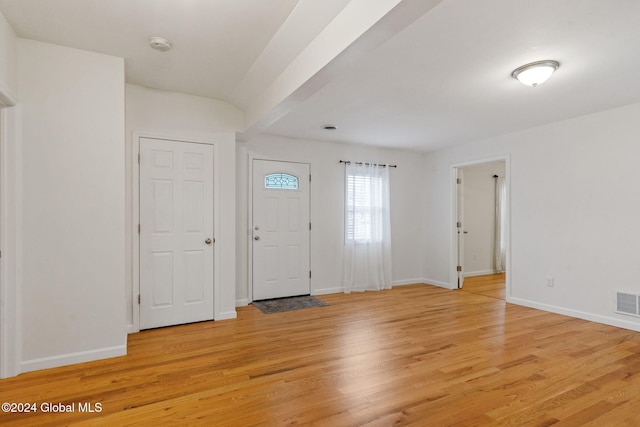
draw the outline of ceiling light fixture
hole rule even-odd
[[[327,130],[336,130],[337,128],[337,126],[329,124],[322,126],[322,129]]]
[[[152,49],[158,50],[162,52],[165,52],[171,49],[172,45],[171,44],[168,40],[161,37],[152,37],[149,39],[149,43]]]
[[[544,60],[530,63],[517,68],[512,72],[511,76],[526,85],[536,87],[546,81],[560,65],[557,61],[551,60]]]

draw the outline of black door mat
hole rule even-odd
[[[327,306],[328,304],[311,296],[296,296],[292,297],[280,298],[267,300],[255,301],[252,304],[265,314],[269,314],[309,308]]]

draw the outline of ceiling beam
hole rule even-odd
[[[245,111],[245,131],[237,136],[242,140],[248,140],[254,135],[261,132],[330,82],[344,70],[397,34],[439,4],[441,0],[353,0],[341,11],[313,41],[296,57],[262,94],[249,104]]]

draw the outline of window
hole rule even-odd
[[[392,283],[391,256],[391,240],[389,194],[389,177],[388,168],[374,164],[360,163],[347,163],[345,171],[345,242],[343,254],[342,275],[342,285],[345,292],[360,291],[368,289],[377,290],[390,288]]]
[[[298,177],[289,174],[283,173],[274,173],[265,176],[264,187],[266,189],[274,189],[297,190],[299,187],[299,182]]]
[[[364,243],[383,240],[385,219],[388,215],[388,188],[386,171],[380,167],[368,167],[358,166],[354,168],[348,168],[346,178],[346,207],[345,234],[346,240]]]

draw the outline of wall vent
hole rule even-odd
[[[630,315],[640,317],[640,309],[639,305],[640,299],[640,295],[632,293],[618,291],[616,294],[616,312],[618,313]]]

